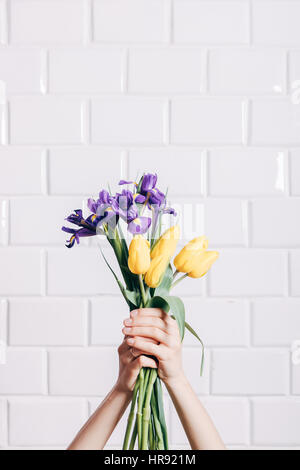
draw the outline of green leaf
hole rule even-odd
[[[169,292],[172,284],[173,278],[173,271],[171,265],[169,264],[166,270],[163,278],[160,284],[155,290],[155,296],[165,295],[169,295]]]
[[[184,337],[185,327],[185,309],[182,300],[178,297],[166,295],[160,295],[154,297],[148,302],[147,307],[159,308],[163,309],[166,313],[171,312],[177,322],[181,337],[182,341]]]
[[[126,289],[125,292],[125,294],[127,298],[135,307],[139,307],[141,302],[140,293],[135,291],[130,291]]]
[[[116,274],[110,265],[105,256],[101,247],[100,245],[100,250],[103,258],[106,264],[112,273],[115,279],[116,280],[122,294],[130,309],[134,308],[135,306],[136,305],[132,305],[131,301],[127,298],[126,294],[126,290],[124,286],[120,280],[118,278]]]
[[[186,322],[185,321],[185,326],[190,333],[200,342],[202,349],[202,353],[200,371],[200,375],[201,377],[203,373],[204,359],[205,353],[204,349],[204,345],[201,339],[192,327]]]
[[[164,446],[167,451],[168,449],[168,442],[167,427],[165,419],[164,409],[163,402],[163,396],[161,382],[158,376],[154,384],[154,389],[157,406],[158,415],[162,431],[164,442]]]

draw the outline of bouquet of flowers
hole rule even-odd
[[[157,188],[157,174],[144,174],[138,182],[120,180],[119,185],[132,185],[132,190],[126,189],[113,195],[107,190],[100,191],[98,200],[89,199],[87,204],[91,214],[85,219],[81,210],[76,210],[66,220],[79,228],[62,227],[62,230],[71,235],[66,245],[69,249],[82,238],[100,234],[106,237],[115,254],[123,280],[119,278],[101,251],[105,261],[111,271],[130,310],[146,307],[161,308],[176,320],[183,341],[185,328],[200,341],[202,348],[201,373],[203,368],[204,350],[202,341],[190,325],[186,322],[184,305],[181,299],[170,294],[171,290],[186,277],[199,278],[205,275],[218,256],[218,252],[207,251],[208,241],[203,235],[190,241],[177,255],[174,260],[175,270],[171,263],[180,235],[179,226],[174,224],[162,233],[162,221],[165,214],[176,217],[175,210],[167,206],[166,195]],[[163,450],[168,448],[167,430],[164,414],[162,388],[156,369],[142,368],[135,385],[124,440],[123,449],[134,449],[137,441],[139,449]],[[131,239],[129,244],[123,234],[122,227],[125,223]]]

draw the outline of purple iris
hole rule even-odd
[[[69,222],[82,228],[77,229],[66,227],[61,227],[64,232],[72,234],[66,245],[69,249],[74,246],[75,240],[79,245],[79,239],[82,237],[87,237],[96,235],[97,231],[97,227],[99,223],[103,223],[104,217],[99,217],[95,215],[91,215],[85,220],[82,215],[82,210],[75,210],[74,213],[69,216],[65,219]]]
[[[110,206],[113,200],[113,197],[109,195],[108,191],[104,190],[103,190],[99,192],[99,197],[96,202],[94,199],[90,198],[88,200],[88,207],[94,214],[101,215],[101,211],[102,213],[106,208]]]
[[[117,193],[112,204],[112,207],[115,213],[119,215],[128,225],[128,230],[133,234],[142,234],[146,232],[151,224],[151,218],[147,217],[139,216],[138,209],[135,203],[136,201],[135,195],[129,190],[123,190],[122,193]]]

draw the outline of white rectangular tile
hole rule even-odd
[[[290,257],[290,281],[291,295],[295,296],[299,296],[300,294],[300,251],[296,250],[291,252]]]
[[[70,148],[64,148],[50,149],[49,168],[50,194],[76,194],[97,195],[101,189],[107,189],[108,182],[110,183],[112,190],[117,190],[117,185],[122,176],[122,154],[121,150],[108,148],[104,149],[100,148],[83,148],[74,147]]]
[[[82,102],[79,98],[52,97],[31,97],[24,97],[12,98],[10,101],[10,138],[12,144],[70,144],[74,143],[79,144],[83,141]]]
[[[299,445],[300,418],[300,400],[287,398],[283,399],[257,399],[253,400],[253,440],[255,445],[278,445],[282,446]]]
[[[290,169],[291,187],[291,191],[293,195],[299,196],[300,194],[300,152],[298,149],[294,149],[291,151],[290,162]]]
[[[300,14],[300,4],[296,1],[263,1],[265,0],[253,3],[253,41],[257,44],[298,46],[300,39],[300,33],[297,19]]]
[[[287,175],[286,171],[287,165],[287,152],[268,149],[245,149],[240,150],[236,149],[214,149],[209,152],[209,173],[208,177],[209,193],[214,196],[281,196],[286,190]]]
[[[185,148],[181,149],[174,147],[169,148],[159,148],[151,149],[143,148],[130,150],[129,154],[128,175],[129,179],[134,179],[138,173],[140,177],[144,172],[157,173],[158,177],[157,186],[164,192],[168,191],[168,197],[177,196],[202,196],[205,177],[204,160],[204,155],[201,150]],[[182,172],[181,170],[183,163],[186,171]],[[170,181],[170,173],[172,167],[172,178]]]
[[[6,91],[9,93],[39,93],[41,90],[41,52],[37,49],[4,49],[0,51],[0,80],[5,81]]]
[[[208,238],[211,244],[215,246],[220,246],[225,245],[232,246],[234,245],[241,246],[245,245],[245,241],[247,236],[247,230],[245,226],[245,209],[243,201],[235,199],[217,199],[207,198],[204,203],[204,220],[205,234]]]
[[[78,92],[91,93],[105,93],[121,92],[122,77],[121,75],[122,59],[123,53],[121,49],[73,49],[62,49],[50,51],[49,60],[49,84],[50,92],[59,93],[74,93]]]
[[[174,3],[174,41],[180,43],[191,43],[195,42],[207,44],[233,44],[246,43],[248,38],[248,11],[246,2],[237,2],[231,1],[219,2],[187,0],[176,0]]]
[[[114,298],[105,297],[92,299],[91,304],[91,344],[96,345],[119,345],[122,343],[124,336],[122,332],[123,324],[124,319],[129,317],[129,309],[123,297]],[[106,317],[109,312],[111,312],[110,321],[106,321]]]
[[[46,369],[45,371],[46,361],[44,351],[36,349],[16,349],[8,348],[6,354],[6,361],[4,364],[0,364],[0,394],[26,395],[27,394],[41,394],[45,393],[46,381]]]
[[[129,91],[136,93],[199,93],[203,88],[203,82],[205,74],[204,63],[204,55],[202,49],[182,49],[176,48],[168,49],[162,48],[158,49],[146,49],[140,48],[130,50],[129,57]]]
[[[24,44],[49,43],[57,44],[58,43],[79,43],[83,41],[84,13],[84,2],[81,0],[65,0],[62,2],[59,0],[44,0],[39,2],[32,0],[12,0],[10,7],[10,35],[12,43]]]
[[[189,144],[204,143],[225,144],[242,143],[242,106],[241,102],[237,100],[221,99],[197,99],[173,99],[171,105],[171,142],[175,144]]]
[[[0,248],[0,255],[1,260],[0,269],[0,295],[39,295],[41,287],[41,271],[40,250],[31,248],[30,249],[16,248]]]
[[[151,42],[161,42],[164,38],[164,3],[159,0],[153,0],[149,2],[146,0],[98,0],[94,5],[94,40],[100,42]]]
[[[251,235],[253,246],[284,247],[295,247],[299,246],[300,240],[300,225],[298,222],[298,216],[300,208],[300,199],[281,199],[271,200],[267,199],[261,200],[254,200],[251,205],[252,231]]]
[[[265,300],[259,301],[255,301],[252,308],[253,314],[253,341],[256,346],[274,346],[274,345],[291,347],[293,341],[297,340],[300,332],[300,301],[297,299],[290,299]]]
[[[257,145],[292,145],[300,143],[299,131],[300,121],[300,107],[292,102],[289,98],[284,100],[275,101],[269,100],[256,100],[251,103],[251,126],[250,135],[251,143]]]
[[[17,446],[66,446],[71,442],[83,424],[87,417],[87,405],[85,400],[72,399],[31,398],[29,399],[11,399],[9,402],[9,431],[10,445]],[[60,427],[57,423],[61,423]]]
[[[76,245],[71,249],[64,248],[58,249],[52,249],[48,251],[48,284],[47,291],[49,295],[83,295],[114,294],[119,293],[118,287],[112,275],[109,271],[102,258],[101,253],[99,248],[88,248]],[[104,250],[105,254],[113,264],[114,268],[118,273],[118,268],[117,261],[114,259],[110,249]]]
[[[193,328],[201,338],[205,346],[242,346],[247,344],[248,332],[247,306],[245,302],[234,300],[220,300],[187,298],[182,301],[184,301],[186,316],[186,320]],[[186,329],[184,344],[194,346],[199,344],[198,340]]]
[[[51,346],[64,345],[83,345],[85,341],[86,330],[85,321],[85,306],[83,300],[65,299],[47,299],[23,300],[11,299],[9,306],[9,344],[14,346],[37,345]]]
[[[117,379],[118,363],[118,358],[116,348],[91,348],[85,349],[52,350],[49,354],[50,388],[50,395],[94,396],[106,395],[112,387]]]
[[[285,64],[286,59],[283,51],[264,49],[213,49],[209,55],[209,88],[212,93],[217,93],[244,94],[248,93],[255,94],[282,94],[285,89]]]
[[[288,391],[288,375],[289,357],[287,352],[277,351],[258,351],[254,350],[250,351],[236,350],[229,351],[225,350],[219,350],[213,352],[212,387],[212,393],[219,395],[285,395]]]
[[[91,122],[91,137],[93,143],[110,144],[128,144],[132,143],[139,144],[156,144],[163,143],[164,137],[164,102],[158,99],[153,100],[138,98],[106,99],[96,99],[92,101]]]
[[[208,274],[209,278],[209,293],[213,296],[279,296],[284,294],[285,290],[285,269],[286,261],[283,253],[272,250],[241,250],[227,251],[223,250],[220,254],[219,258]]]
[[[0,194],[40,194],[42,191],[42,150],[23,148],[2,147],[0,150],[0,165],[1,169],[0,174]],[[26,173],[26,179],[24,176]]]

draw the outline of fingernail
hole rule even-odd
[[[131,329],[132,328],[124,328],[123,331],[125,334],[128,333],[130,333]]]
[[[138,314],[138,310],[135,310],[131,311],[131,316],[133,316],[133,317],[137,315]]]
[[[134,343],[134,339],[133,338],[129,338],[128,340],[127,338],[127,342],[130,346],[131,345]]]
[[[132,319],[130,318],[126,319],[125,318],[124,324],[127,325],[131,325],[132,323]]]

